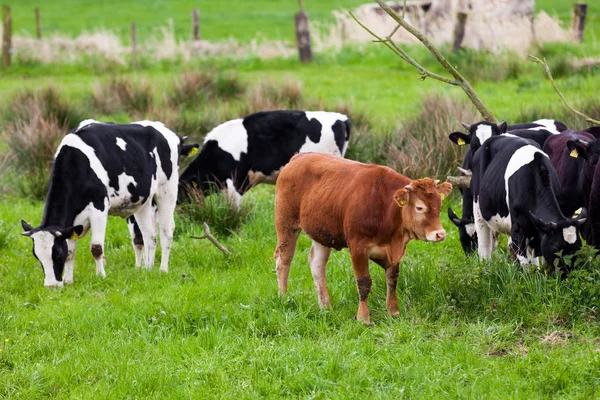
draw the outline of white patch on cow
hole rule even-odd
[[[492,127],[489,125],[482,125],[484,124],[478,126],[476,130],[475,135],[479,140],[482,145],[487,139],[489,139],[492,135]]]
[[[534,123],[538,124],[543,125],[543,129],[545,129],[549,131],[553,134],[558,134],[560,133],[556,128],[555,120],[549,119],[540,119],[533,122]],[[539,130],[539,128],[537,129],[533,129],[535,130]]]
[[[116,145],[122,149],[124,152],[126,149],[126,142],[121,138],[116,138]]]
[[[48,287],[55,286],[63,286],[63,282],[56,279],[53,266],[52,254],[52,250],[55,238],[54,235],[47,231],[42,230],[34,233],[30,236],[33,240],[35,254],[42,265],[44,272],[44,286]]]
[[[82,121],[81,121],[75,131],[75,132],[79,131],[88,126],[96,123],[100,124],[103,123],[94,119],[86,119]]]
[[[523,266],[529,265],[530,262],[529,261],[528,257],[523,255],[517,254],[516,253],[516,257],[519,262],[520,265]]]
[[[478,244],[478,254],[481,259],[490,260],[495,249],[497,239],[494,234],[494,233],[483,217],[479,206],[478,202],[474,200],[473,204],[474,220],[475,230],[477,234]]]
[[[241,155],[243,153],[247,153],[248,149],[248,135],[243,123],[243,119],[237,119],[228,121],[216,127],[207,134],[203,142],[205,143],[210,140],[217,141],[219,147],[223,150],[231,154],[236,161],[240,161]]]
[[[563,228],[563,237],[566,243],[572,244],[576,242],[577,238],[577,231],[575,226],[569,226],[571,227]]]
[[[119,216],[126,217],[135,213],[146,199],[141,198],[135,203],[131,203],[131,194],[127,187],[131,184],[137,188],[137,183],[133,177],[128,175],[125,173],[121,173],[118,177],[118,182],[119,190],[117,191],[112,187],[108,187],[108,191],[110,202],[109,214]]]
[[[95,149],[88,145],[76,134],[68,134],[62,140],[54,156],[56,158],[64,146],[67,146],[75,148],[81,151],[89,160],[91,169],[92,169],[100,181],[108,188],[109,178],[107,172],[96,155]]]
[[[532,265],[540,267],[539,266],[539,257],[536,257],[535,254],[535,249],[529,246],[529,242],[528,240],[527,247],[527,257]]]
[[[527,128],[526,130],[531,131],[538,131],[545,130],[549,132],[554,135],[561,133],[555,128],[551,128],[544,126],[540,127]]]
[[[242,196],[236,189],[233,183],[232,179],[227,179],[226,182],[227,186],[227,190],[226,194],[228,198],[234,206],[238,209],[241,207],[242,197]]]
[[[509,197],[509,179],[520,169],[533,161],[536,153],[539,153],[546,157],[548,156],[541,150],[537,147],[532,145],[525,145],[514,152],[509,161],[505,172],[504,177],[506,196],[506,204],[510,206]]]
[[[315,119],[320,122],[322,126],[320,138],[318,143],[312,142],[308,136],[308,134],[304,145],[300,148],[299,152],[315,152],[334,155],[342,157],[345,153],[347,146],[347,142],[345,142],[341,152],[336,143],[334,133],[332,128],[336,121],[345,121],[349,118],[345,115],[340,113],[320,111],[307,111],[305,114],[309,120]]]
[[[507,234],[511,234],[511,219],[510,212],[507,216],[503,217],[498,214],[491,217],[487,222],[490,227],[496,232]]]
[[[468,236],[472,238],[474,236],[475,232],[475,225],[474,223],[470,223],[465,225],[465,229]]]

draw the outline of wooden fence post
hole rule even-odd
[[[194,9],[193,12],[193,40],[195,41],[199,41],[200,39],[200,32],[199,17],[199,13],[198,9]]]
[[[37,39],[41,39],[42,35],[41,30],[41,22],[40,9],[35,7],[36,30]]]
[[[2,50],[2,64],[3,68],[9,68],[11,60],[12,44],[12,29],[11,10],[9,5],[3,5],[3,27]]]
[[[581,43],[583,40],[587,10],[587,3],[577,3],[573,5],[573,11],[571,29],[575,39],[577,42]]]
[[[457,51],[461,47],[465,32],[465,27],[468,15],[465,11],[458,11],[457,14],[457,18],[453,33],[453,39],[452,52]]]
[[[307,63],[312,61],[312,53],[310,39],[310,35],[308,21],[308,17],[303,8],[303,4],[302,0],[298,0],[299,2],[300,11],[295,15],[295,29],[298,49],[301,62]]]
[[[131,28],[131,36],[132,56],[132,69],[136,69],[137,62],[136,58],[137,54],[136,55],[137,49],[137,42],[136,27],[136,23],[132,21]]]

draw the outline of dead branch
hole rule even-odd
[[[406,8],[406,0],[402,16],[398,15],[395,11],[382,0],[376,0],[380,7],[398,23],[390,35],[382,38],[369,29],[357,19],[353,13],[350,13],[353,19],[364,29],[377,39],[376,42],[381,42],[401,58],[410,64],[418,70],[422,80],[429,77],[453,85],[460,86],[475,106],[486,121],[493,123],[498,123],[498,121],[491,112],[481,101],[479,97],[468,81],[452,66],[432,43],[418,30],[406,22],[404,15],[404,11]],[[420,65],[392,40],[392,36],[400,26],[405,29],[419,40],[448,72],[451,74],[454,79],[447,78],[429,71]]]
[[[211,242],[221,251],[226,255],[231,255],[232,253],[226,248],[212,235],[209,227],[206,222],[203,222],[203,224],[205,235],[201,236],[190,236],[190,238],[197,239],[207,239]]]
[[[570,111],[582,118],[592,125],[600,125],[600,121],[596,120],[577,110],[573,107],[571,105],[564,96],[557,86],[552,76],[550,68],[547,63],[546,59],[542,60],[539,58],[532,55],[528,55],[529,59],[544,66],[545,71],[553,87],[564,104]]]
[[[467,176],[447,176],[447,181],[452,184],[453,187],[460,189],[466,189],[470,188],[470,186],[471,176],[469,175]]]

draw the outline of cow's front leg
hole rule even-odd
[[[474,202],[473,210],[474,212],[474,218],[475,228],[478,240],[478,254],[480,258],[486,260],[490,260],[495,247],[496,240],[494,237],[493,231],[491,229],[487,224],[481,213],[478,203]]]
[[[104,253],[104,245],[107,222],[108,214],[98,212],[90,217],[91,233],[90,250],[96,262],[96,275],[101,276],[105,279],[106,275],[104,265],[105,258]],[[107,206],[105,210],[109,210]]]
[[[312,275],[318,296],[318,300],[320,308],[331,307],[331,304],[326,284],[326,265],[331,252],[331,248],[326,247],[314,241],[313,243],[308,257]]]
[[[65,263],[65,270],[63,278],[63,282],[66,284],[72,284],[74,280],[73,276],[74,270],[74,263],[76,247],[76,241],[68,239],[67,241],[68,251],[67,257]]]
[[[276,264],[276,272],[277,276],[279,293],[281,296],[285,296],[287,291],[289,272],[296,248],[298,237],[300,233],[300,229],[280,222],[276,216],[276,226],[278,242],[274,253],[274,257]]]
[[[351,257],[356,280],[357,288],[359,295],[359,305],[357,315],[357,319],[368,325],[370,324],[370,317],[367,304],[368,296],[371,290],[372,284],[372,280],[369,273],[368,266],[368,255],[364,252],[350,249]]]
[[[391,316],[394,317],[399,315],[397,295],[396,290],[399,272],[399,263],[392,265],[388,266],[385,271],[386,273],[387,290],[386,303],[386,307]]]
[[[168,272],[169,257],[172,246],[173,238],[173,233],[175,228],[174,213],[176,205],[176,195],[171,195],[176,193],[176,185],[171,192],[169,191],[160,197],[157,202],[158,210],[157,209],[158,223],[160,230],[160,237],[162,253],[161,258],[160,271],[166,273]]]
[[[232,205],[238,210],[241,208],[242,200],[242,194],[239,193],[236,188],[234,184],[232,179],[227,179],[226,182],[226,195]]]
[[[127,223],[135,255],[135,263],[136,267],[141,267],[143,258],[143,253],[144,247],[143,238],[138,224],[133,216],[127,217]]]

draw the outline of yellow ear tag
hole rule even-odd
[[[570,152],[570,156],[574,158],[578,158],[578,152],[576,148],[575,148]]]
[[[192,185],[195,189],[196,188],[198,187],[198,183],[194,181],[192,181]]]
[[[188,157],[192,157],[197,154],[197,152],[200,150],[196,147],[194,147],[190,152],[188,155]]]
[[[78,238],[79,237],[77,233],[75,232],[73,232],[70,238],[71,240],[76,241]]]
[[[581,214],[582,210],[581,206],[580,208],[575,211],[573,217],[579,216]]]
[[[402,207],[406,204],[406,200],[405,202],[404,200],[400,202],[399,205],[401,207]]]
[[[440,197],[442,201],[445,199],[445,194],[444,193],[440,193]]]
[[[457,144],[460,146],[465,145],[466,143],[464,139],[460,138],[457,140]]]

